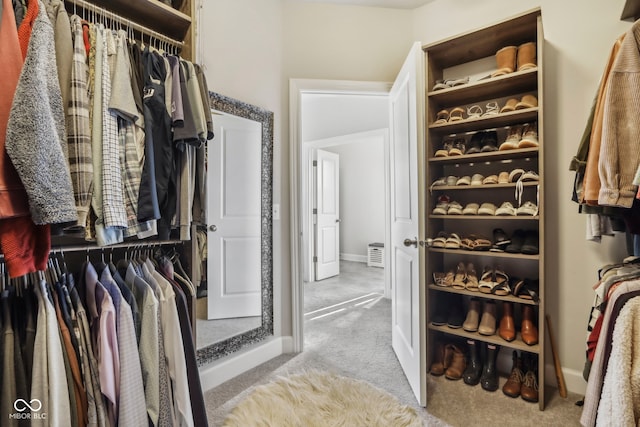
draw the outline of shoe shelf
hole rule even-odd
[[[533,107],[524,109],[476,118],[470,118],[438,124],[429,124],[429,130],[440,135],[476,131],[484,129],[489,129],[503,127],[520,123],[536,121],[538,116],[538,107]]]
[[[525,344],[522,340],[519,332],[517,332],[515,340],[510,342],[503,339],[498,334],[490,335],[483,335],[476,332],[468,332],[461,328],[452,328],[446,325],[438,326],[440,325],[435,325],[430,322],[428,328],[431,330],[442,332],[448,334],[493,344],[518,350],[539,354],[540,352],[540,344],[530,345]]]
[[[523,149],[516,149],[473,154],[467,154],[458,156],[438,157],[433,157],[429,158],[429,163],[438,164],[457,164],[461,163],[488,162],[514,159],[517,158],[528,158],[538,156],[539,150],[538,148],[525,148]],[[476,186],[473,188],[477,188],[481,186]]]
[[[462,220],[496,220],[503,221],[501,220],[514,221],[535,221],[539,220],[539,216],[503,216],[481,215],[435,215],[431,214],[427,217],[430,219]]]
[[[470,190],[482,190],[503,189],[505,188],[512,189],[516,187],[516,183],[509,183],[505,184],[494,184],[472,185],[436,186],[433,187],[429,190],[433,192],[438,191],[447,191]],[[524,182],[523,185],[525,187],[534,187],[540,184],[536,181],[531,181],[529,182]]]
[[[536,306],[540,304],[534,301],[516,297],[512,295],[503,296],[491,294],[484,293],[477,291],[472,291],[465,289],[460,289],[449,287],[438,286],[432,283],[428,285],[429,289],[440,292],[445,292],[464,295],[474,297],[487,299],[499,301],[504,301],[511,302],[519,304],[527,304]]]
[[[440,231],[447,233],[462,231],[481,236],[491,236],[495,228],[503,228],[507,233],[519,228],[536,229],[539,234],[539,255],[428,247],[424,247],[427,330],[427,364],[430,364],[430,350],[444,334],[489,343],[538,355],[536,370],[539,388],[539,409],[543,411],[545,403],[545,281],[544,156],[544,78],[542,18],[538,7],[503,21],[424,46],[426,64],[425,125],[426,180],[428,185],[446,176],[498,175],[508,167],[534,171],[539,174],[539,181],[522,182],[528,195],[537,190],[538,214],[534,216],[456,215],[437,215],[431,213],[441,197],[451,191],[464,202],[490,199],[493,204],[499,199],[516,204],[518,195],[507,194],[519,187],[514,183],[471,185],[442,185],[425,189],[423,212],[426,237],[433,237]],[[527,309],[533,307],[539,342],[530,346],[523,342],[519,330],[514,341],[508,342],[496,334],[488,336],[432,323],[431,310],[448,312],[455,307],[452,301],[458,300],[461,307],[468,309],[471,298],[513,303]],[[497,262],[508,271],[517,271],[539,284],[538,301],[524,299],[511,294],[502,296],[482,292],[435,285],[432,274],[449,270],[447,266],[469,259],[488,263]],[[446,138],[469,140],[469,135],[484,131],[495,131],[498,148],[510,135],[510,127],[536,122],[538,143],[537,147],[439,157],[434,157],[435,152],[442,149]],[[538,101],[537,106],[499,113],[468,117],[467,107],[478,105],[485,111],[487,103],[496,102],[501,107],[506,99],[524,99],[524,95],[534,95]],[[437,81],[462,79],[465,75],[489,76],[498,69],[507,70],[506,74],[481,79],[439,90],[432,90]],[[435,124],[438,114],[443,110],[451,111],[455,106],[465,110],[464,119]],[[505,66],[511,59],[496,55],[507,46],[516,46],[516,55],[511,66]],[[477,69],[494,55],[497,67],[480,74]],[[521,70],[531,64],[527,51],[519,48],[535,43],[535,55],[532,68]],[[495,195],[485,190],[498,190]]]
[[[469,250],[457,249],[435,248],[432,247],[427,249],[430,252],[437,253],[454,254],[458,254],[464,256],[470,255],[473,256],[480,256],[500,258],[507,258],[525,260],[530,260],[537,261],[540,259],[539,255],[530,255],[518,253],[496,252],[487,251]]]
[[[464,103],[474,102],[474,100],[485,100],[496,96],[496,94],[504,93],[508,94],[524,92],[531,92],[536,90],[538,67],[532,69],[510,73],[502,76],[484,79],[462,85],[430,92],[426,95],[431,99],[440,105],[454,105]]]

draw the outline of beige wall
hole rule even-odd
[[[576,153],[599,81],[614,40],[632,24],[619,20],[625,0],[600,1],[596,0],[521,0],[516,2],[505,0],[461,1],[436,0],[414,12],[414,37],[424,43],[429,43],[483,26],[539,6],[542,10],[542,18],[546,42],[544,48],[545,117],[546,245],[546,278],[547,306],[553,322],[561,360],[569,386],[575,389],[585,385],[580,379],[585,359],[586,324],[593,297],[592,286],[597,278],[597,270],[603,263],[623,259],[624,240],[604,237],[602,244],[585,241],[585,217],[577,213],[577,205],[570,200],[574,174],[568,170],[569,161]]]
[[[516,2],[508,0],[438,0],[413,11],[318,4],[284,0],[206,0],[201,23],[201,51],[211,89],[273,110],[276,115],[275,185],[274,201],[281,204],[282,220],[274,226],[276,317],[282,321],[278,335],[291,335],[291,315],[289,209],[288,83],[290,78],[389,81],[393,80],[413,40],[430,43],[500,20],[541,5],[545,35],[545,108],[547,247],[547,301],[555,326],[562,364],[571,381],[577,384],[583,368],[587,316],[593,297],[592,287],[599,265],[622,258],[623,241],[606,238],[601,245],[585,241],[585,218],[577,214],[577,206],[570,200],[573,174],[568,171],[569,160],[575,154],[604,65],[614,39],[631,25],[618,20],[625,0],[520,0]]]

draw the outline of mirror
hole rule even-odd
[[[196,330],[197,361],[200,366],[235,352],[247,345],[255,343],[273,334],[273,277],[272,230],[273,120],[273,112],[210,91],[210,101],[215,128],[216,120],[225,122],[227,127],[217,131],[212,144],[218,138],[235,137],[234,144],[226,144],[219,152],[214,144],[207,147],[207,181],[208,211],[207,238],[208,246],[207,261],[208,273],[206,279],[208,283],[207,300],[218,294],[211,282],[214,274],[236,283],[237,291],[231,293],[237,295],[250,293],[252,284],[256,283],[256,300],[251,314],[243,314],[230,319],[202,320],[212,317],[211,302],[207,301],[207,309],[203,316],[202,303],[198,300],[198,320]],[[227,217],[247,218],[255,216],[255,220],[239,227],[243,229],[255,228],[255,237],[238,237],[237,231],[231,233],[236,237],[224,238],[223,225]],[[240,168],[249,168],[230,180],[226,171],[219,182],[212,186],[212,174],[222,171],[242,170]],[[224,246],[223,254],[215,255],[211,244],[217,240],[216,246]],[[214,163],[218,160],[214,155],[224,160],[220,168],[214,169]],[[256,256],[246,258],[241,255],[249,251]],[[231,306],[232,298],[223,302],[223,306]],[[231,128],[237,123],[242,127],[235,131]],[[249,210],[257,213],[248,215]],[[222,262],[215,263],[220,258]]]

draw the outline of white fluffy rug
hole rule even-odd
[[[321,427],[337,426],[352,427],[364,426],[369,427],[419,427],[423,425],[415,410],[409,406],[403,405],[393,396],[365,382],[319,371],[312,371],[302,374],[282,377],[270,383],[256,387],[251,393],[230,412],[224,423],[225,427],[275,426],[282,427],[288,426]]]

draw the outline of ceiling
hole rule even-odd
[[[363,6],[380,7],[400,9],[413,9],[434,1],[435,0],[301,0],[299,1],[322,3],[327,3],[356,5]]]

